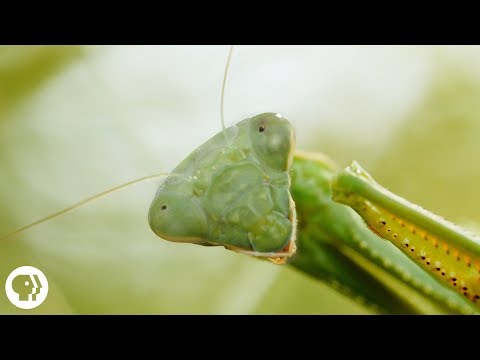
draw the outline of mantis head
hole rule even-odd
[[[296,221],[295,206],[289,191],[291,168],[295,143],[294,127],[284,116],[273,113],[265,113],[244,120],[222,131],[195,150],[179,164],[160,187],[151,205],[149,212],[149,223],[152,230],[161,238],[176,242],[188,242],[203,245],[220,245],[233,250],[254,255],[274,258],[290,256],[294,251]]]

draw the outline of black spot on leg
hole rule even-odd
[[[425,260],[425,256],[422,256],[421,259],[424,260]]]
[[[458,280],[454,277],[450,279],[455,282],[456,281]]]
[[[468,288],[466,287],[461,288],[464,290],[468,290]]]

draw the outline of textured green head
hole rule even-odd
[[[286,118],[274,113],[265,113],[244,120],[222,131],[192,152],[189,156],[178,165],[160,187],[151,205],[149,212],[149,225],[160,238],[177,242],[189,242],[204,245],[221,245],[233,250],[259,253],[293,252],[295,236],[295,207],[289,191],[291,168],[295,144],[294,128]]]

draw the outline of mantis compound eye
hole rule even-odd
[[[254,149],[261,161],[266,165],[277,171],[285,171],[290,168],[293,160],[293,154],[295,146],[295,134],[292,124],[286,118],[279,114],[273,113],[264,113],[251,118],[250,138]]]
[[[161,192],[152,203],[149,212],[149,223],[151,228],[158,236],[171,241],[178,242],[192,242],[196,243],[201,242],[207,235],[207,222],[205,214],[201,207],[195,201],[184,194],[177,193]]]

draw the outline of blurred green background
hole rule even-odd
[[[0,235],[90,195],[134,178],[173,169],[187,154],[221,129],[219,113],[220,90],[228,46],[17,46],[0,46]],[[297,128],[297,149],[324,152],[343,166],[356,159],[380,182],[390,190],[451,220],[475,230],[480,222],[480,77],[480,47],[414,46],[239,46],[234,49],[225,102],[227,126],[259,112],[272,111],[286,115]],[[157,238],[149,228],[146,214],[160,181],[139,185],[0,243],[0,281],[2,288],[9,273],[18,266],[31,265],[43,270],[50,283],[49,295],[43,304],[34,310],[20,310],[11,305],[2,289],[0,293],[0,313],[149,314],[274,314],[278,313],[365,314],[371,310],[288,266],[278,266],[223,249],[171,243]]]

